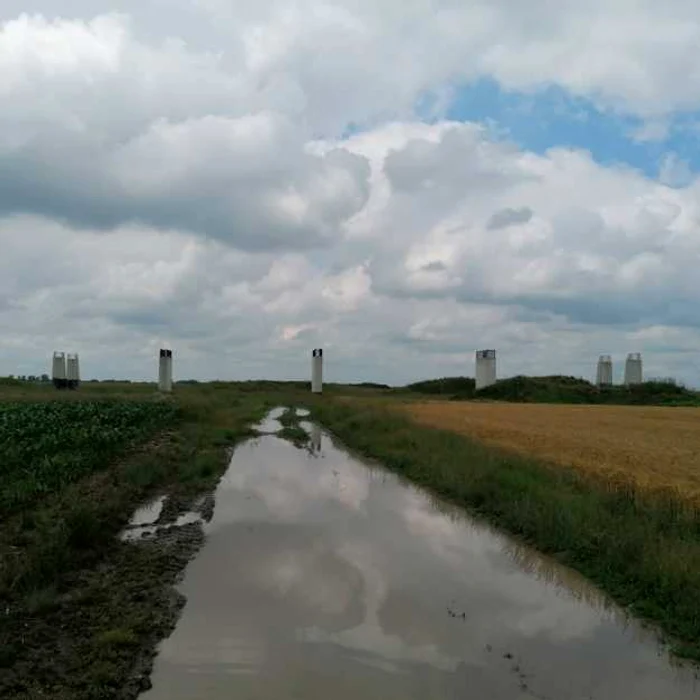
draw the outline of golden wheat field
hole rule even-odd
[[[577,468],[586,474],[601,475],[608,479],[630,481],[642,487],[669,487],[678,489],[685,498],[700,501],[700,408],[693,408],[487,403],[463,403],[432,401],[407,404],[403,407],[418,423],[466,434],[483,442]]]

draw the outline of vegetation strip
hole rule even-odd
[[[671,649],[676,655],[700,659],[700,514],[692,505],[682,503],[673,492],[641,493],[628,486],[584,478],[570,470],[552,468],[543,463],[484,446],[464,436],[434,428],[419,426],[389,407],[358,399],[347,401],[325,398],[313,402],[313,415],[349,447],[450,500],[468,508],[583,573],[639,617],[658,624],[671,642]]]
[[[161,518],[174,518],[201,495],[210,492],[226,465],[231,447],[251,433],[250,427],[273,404],[266,394],[243,392],[230,385],[216,384],[181,388],[174,403],[137,389],[127,392],[122,401],[101,401],[98,392],[81,392],[83,398],[44,403],[53,393],[32,395],[37,403],[0,404],[0,444],[10,446],[11,457],[0,462],[4,502],[13,509],[0,523],[0,695],[4,699],[48,697],[58,700],[134,699],[146,686],[156,643],[173,628],[182,601],[172,588],[187,561],[201,544],[202,530],[197,524],[168,530],[164,536],[137,545],[120,542],[116,536],[136,507],[158,492],[169,495]]]
[[[616,385],[599,387],[588,381],[579,377],[554,375],[537,377],[517,376],[498,380],[495,384],[476,390],[474,377],[447,377],[416,382],[405,387],[404,391],[427,395],[437,395],[454,400],[468,400],[477,399],[527,403],[554,403],[628,405],[700,406],[700,394],[681,385],[672,380],[651,380],[632,386]]]

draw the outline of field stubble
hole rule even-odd
[[[700,504],[700,408],[672,407],[648,407],[487,403],[483,402],[463,403],[434,401],[407,404],[402,407],[416,423],[448,430],[469,436],[484,443],[565,466],[571,466],[583,474],[616,484],[626,483],[645,490],[673,490],[685,500]]]

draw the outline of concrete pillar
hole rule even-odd
[[[168,393],[172,391],[172,351],[169,349],[160,349],[159,366],[159,390]]]
[[[597,367],[596,384],[599,386],[611,386],[613,383],[613,365],[611,355],[600,355]]]
[[[495,383],[497,378],[496,365],[496,350],[480,350],[476,352],[475,386],[476,390],[482,389]]]
[[[79,362],[78,354],[72,354],[68,353],[66,361],[66,373],[67,387],[70,389],[77,389],[80,383]]]
[[[640,353],[629,353],[627,357],[625,365],[624,384],[628,386],[642,383],[643,379],[642,362],[642,358]]]
[[[67,385],[67,379],[66,358],[64,352],[58,352],[54,351],[52,363],[52,379],[55,389],[64,389]]]
[[[312,370],[311,389],[313,393],[322,393],[323,379],[323,350],[319,348],[312,351]]]

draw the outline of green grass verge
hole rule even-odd
[[[313,402],[313,416],[350,447],[449,500],[466,507],[586,575],[636,615],[661,626],[677,655],[700,659],[700,515],[669,492],[643,496],[630,490],[587,480],[570,471],[494,450],[460,435],[415,425],[407,418],[375,404],[359,401],[344,402],[326,399]]]

